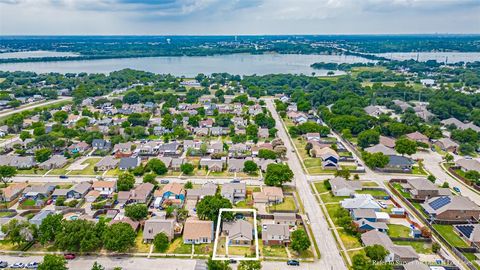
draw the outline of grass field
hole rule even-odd
[[[328,192],[328,191],[325,186],[323,182],[322,180],[322,182],[318,182],[314,183],[314,185],[318,193],[321,193]],[[327,181],[326,179],[325,181]]]
[[[259,241],[261,253],[262,256],[271,257],[283,257],[288,258],[287,253],[284,246],[264,246],[262,243],[262,241]]]
[[[454,232],[453,226],[449,225],[442,225],[434,224],[433,227],[452,245],[456,247],[469,247],[469,246],[458,234]]]
[[[410,228],[407,227],[402,225],[394,224],[388,224],[388,229],[389,227],[388,234],[391,237],[410,237]]]
[[[355,193],[362,194],[369,194],[373,196],[388,196],[388,195],[385,191],[381,190],[360,190],[362,191],[358,191]]]
[[[433,254],[432,248],[432,244],[430,243],[422,242],[418,242],[400,241],[394,241],[395,244],[405,246],[412,246],[418,254]]]
[[[328,204],[330,205],[325,205],[325,206],[330,217],[334,223],[335,225],[338,222],[336,216],[335,218],[335,213],[342,207],[338,204]]]
[[[349,197],[333,196],[333,194],[331,193],[326,193],[328,194],[324,194],[320,195],[321,198],[324,203],[337,202],[339,202]]]
[[[68,174],[71,175],[95,175],[96,173],[94,170],[95,165],[102,159],[97,157],[96,157],[94,158],[89,158],[82,162],[81,164],[83,165],[88,164],[84,169],[80,170],[73,170]]]
[[[143,243],[143,234],[142,230],[139,230],[135,239],[135,246],[134,248],[135,252],[142,253],[148,253],[150,250],[150,244],[147,244]]]
[[[269,206],[267,210],[270,212],[271,211],[279,210],[280,211],[290,210],[292,211],[297,209],[294,199],[292,196],[287,196],[284,198],[284,202],[270,206]]]
[[[167,251],[167,253],[176,254],[191,254],[192,250],[192,246],[191,245],[187,245],[183,243],[183,238],[179,237],[177,238],[175,238],[173,242],[170,245]]]
[[[362,245],[359,240],[359,239],[354,236],[350,235],[347,234],[343,229],[339,229],[338,232],[340,236],[340,238],[344,245],[347,250],[349,249],[358,248],[362,246]]]

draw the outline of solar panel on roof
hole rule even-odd
[[[457,228],[465,237],[469,238],[472,232],[473,232],[474,226],[470,225],[463,225],[461,226],[457,226]]]
[[[450,203],[451,201],[450,197],[441,197],[429,203],[430,207],[435,210],[437,210],[442,207]]]

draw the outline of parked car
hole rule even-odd
[[[25,268],[30,269],[37,269],[39,265],[39,263],[35,262],[31,262],[27,264]]]
[[[461,192],[459,188],[457,187],[453,187],[453,190],[458,193],[460,194]]]
[[[5,261],[0,261],[0,268],[7,268],[8,267],[8,263]]]
[[[68,179],[68,176],[64,175],[60,175],[59,178],[64,179]]]
[[[287,263],[287,265],[292,266],[300,266],[300,262],[296,260],[288,260]]]
[[[378,201],[378,205],[379,204],[381,208],[386,209],[387,207],[387,206],[384,202]]]
[[[161,180],[161,184],[168,184],[169,182],[169,180],[167,180],[163,179],[165,180]]]
[[[68,260],[72,260],[76,258],[75,254],[69,253],[65,254],[64,253],[64,258]]]
[[[10,268],[17,269],[23,268],[26,266],[22,263],[14,263],[14,264],[10,266]]]
[[[52,204],[53,200],[52,199],[48,199],[50,200],[47,200],[46,204],[48,205]]]
[[[240,183],[240,180],[238,179],[234,179],[230,182],[233,183]]]
[[[238,262],[234,259],[230,259],[229,262],[231,264],[235,264]]]

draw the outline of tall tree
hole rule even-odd
[[[291,245],[292,249],[298,252],[302,252],[308,249],[311,245],[310,240],[307,234],[304,230],[298,230],[298,229],[292,233],[291,238],[292,240]]]
[[[39,264],[38,269],[39,270],[68,270],[67,266],[67,262],[63,256],[57,255],[45,255],[42,263]]]
[[[286,182],[290,182],[293,178],[294,174],[290,168],[287,164],[280,164],[272,163],[267,166],[267,168],[264,181],[266,185],[271,186],[276,186],[280,187],[281,186]]]
[[[3,182],[5,188],[6,187],[11,178],[15,176],[17,174],[17,170],[15,167],[6,165],[2,165],[1,167],[0,165],[0,181]]]
[[[104,233],[104,247],[108,250],[118,252],[124,252],[135,245],[136,233],[129,224],[121,222],[122,223],[116,223],[108,227]]]

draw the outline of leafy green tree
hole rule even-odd
[[[156,251],[160,252],[164,252],[168,249],[170,242],[169,244],[169,240],[167,236],[164,232],[162,232],[154,236],[154,238],[153,243]]]
[[[261,263],[258,259],[257,261],[241,261],[237,269],[240,270],[260,270],[262,267]]]
[[[446,162],[452,162],[454,159],[453,155],[452,155],[448,153],[447,153],[444,158]]]
[[[472,170],[471,170],[467,172],[466,171],[465,176],[466,178],[472,180],[476,182],[480,180],[480,172]]]
[[[410,140],[406,138],[399,138],[395,143],[395,150],[399,153],[403,155],[405,154],[410,155],[414,154],[416,151],[417,147],[417,143],[414,141]]]
[[[62,229],[62,222],[63,216],[60,214],[55,214],[53,215],[49,215],[44,219],[39,227],[38,232],[38,238],[41,244],[44,245],[49,242],[53,242],[55,239],[56,234],[60,232]]]
[[[133,220],[140,220],[145,219],[148,215],[148,207],[144,204],[137,203],[135,204],[131,204],[126,206],[125,209],[125,215]]]
[[[260,158],[267,159],[275,159],[277,158],[277,154],[273,151],[268,149],[260,149],[258,153],[258,157]]]
[[[96,262],[94,262],[94,263],[91,270],[105,270],[105,268],[103,266]]]
[[[181,165],[180,168],[183,174],[188,175],[190,175],[194,170],[194,165],[189,163],[185,163]]]
[[[250,174],[251,173],[253,173],[257,171],[258,169],[258,167],[256,163],[250,160],[247,161],[246,162],[245,160],[244,167],[243,171]]]
[[[365,250],[366,256],[370,258],[371,260],[379,262],[384,260],[385,258],[389,253],[383,246],[379,245],[374,245],[365,247]]]
[[[164,175],[168,170],[164,163],[160,160],[156,158],[153,158],[148,161],[145,168],[146,168],[147,171],[152,171],[156,173],[158,175]]]
[[[145,174],[143,177],[143,183],[150,183],[154,185],[156,185],[159,183],[156,180],[156,174],[152,173],[148,173],[150,174]]]
[[[52,153],[52,150],[47,148],[41,148],[43,149],[36,150],[35,153],[35,160],[40,163],[45,161],[49,159]]]
[[[193,183],[191,181],[187,181],[184,186],[185,189],[192,189],[193,187]]]
[[[140,100],[140,96],[138,92],[134,90],[133,90],[126,93],[123,98],[123,102],[129,104],[135,104],[139,102]]]
[[[379,140],[380,134],[377,130],[373,129],[369,129],[371,130],[366,130],[359,133],[358,136],[358,144],[361,148],[365,148],[371,145],[374,145],[379,143]]]
[[[292,233],[291,236],[291,248],[296,251],[298,252],[302,252],[308,249],[311,245],[310,240],[307,234],[304,230],[298,230],[298,229]]]
[[[2,226],[2,232],[6,235],[5,239],[13,243],[14,244],[19,245],[23,243],[33,241],[37,234],[35,225],[31,224],[27,221],[20,221],[16,219],[11,219],[10,221]]]
[[[59,122],[57,123],[62,123],[66,121],[68,118],[68,113],[65,111],[58,111],[54,113],[53,116],[54,121]]]
[[[209,260],[207,262],[207,269],[210,270],[229,270],[233,269],[229,266],[229,261],[216,260],[212,260],[210,257]]]
[[[290,182],[293,178],[294,175],[293,172],[287,164],[280,164],[272,163],[267,166],[267,168],[264,180],[265,184],[269,186],[276,186],[280,187],[286,182]]]
[[[126,251],[135,245],[136,234],[130,225],[126,223],[120,222],[121,223],[116,223],[110,226],[105,230],[103,239],[104,243],[104,247],[108,250],[118,252],[124,252]]]
[[[222,208],[231,208],[233,207],[231,203],[228,199],[224,198],[219,194],[212,196],[206,196],[198,203],[196,208],[198,217],[203,220],[211,220],[215,222],[218,218],[219,210]],[[228,217],[229,213],[233,219],[233,214],[229,212],[226,217],[228,220],[229,216]]]
[[[30,133],[27,131],[22,131],[20,134],[20,139],[23,141],[32,137]]]
[[[352,269],[355,270],[370,270],[375,269],[370,259],[367,257],[361,254],[357,254],[353,256],[352,261]]]
[[[343,170],[339,170],[335,171],[334,175],[337,177],[342,177],[346,179],[349,179],[351,174],[350,175],[350,171],[346,169],[341,169]]]
[[[247,136],[253,137],[257,137],[258,131],[258,126],[256,125],[251,124],[246,127],[246,132]]]
[[[127,172],[124,173],[118,176],[117,185],[117,189],[120,191],[127,191],[131,190],[134,186],[135,182],[135,179],[133,175]]]
[[[376,168],[384,168],[389,162],[389,156],[387,156],[380,152],[374,153],[362,152],[362,158],[364,159],[365,163],[368,167],[373,169]]]
[[[45,255],[42,263],[39,264],[38,269],[39,270],[68,270],[67,266],[67,262],[65,258],[63,256],[59,255]]]
[[[436,179],[437,178],[433,175],[432,174],[428,175],[427,179],[433,183],[435,183]]]
[[[98,228],[92,221],[80,220],[68,221],[63,221],[63,230],[56,234],[55,241],[55,245],[58,249],[71,252],[90,252],[96,250],[100,248],[102,244],[101,234],[99,233]]]
[[[17,174],[17,170],[15,167],[6,165],[2,165],[1,167],[0,165],[0,181],[3,182],[5,188],[6,187],[11,178],[15,176]]]

